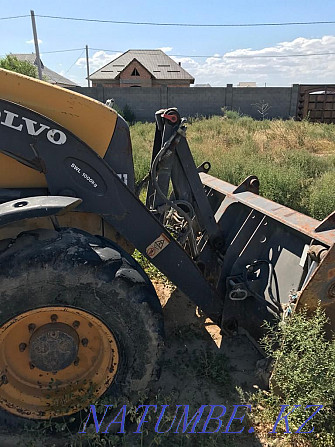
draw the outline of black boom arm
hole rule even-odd
[[[219,324],[222,313],[223,303],[217,292],[205,278],[196,264],[183,248],[169,233],[162,224],[130,190],[107,163],[87,145],[66,129],[40,114],[8,101],[0,100],[1,119],[0,124],[0,151],[5,154],[32,168],[44,173],[47,180],[49,193],[55,196],[68,196],[83,199],[77,210],[99,214],[127,239],[210,317]]]

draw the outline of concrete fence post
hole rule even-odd
[[[299,90],[299,84],[293,84],[291,89],[290,108],[289,113],[289,117],[293,117],[295,118],[297,114],[297,109]]]
[[[227,84],[226,90],[225,101],[225,106],[228,110],[232,110],[233,108],[233,84]]]
[[[169,107],[168,102],[169,102],[168,87],[166,86],[161,86],[160,89],[160,107],[161,109],[165,109]]]
[[[104,103],[105,103],[104,92],[104,87],[102,86],[98,86],[96,92],[97,90],[97,97],[96,99],[101,102]]]

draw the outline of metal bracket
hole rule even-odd
[[[82,200],[78,198],[59,196],[39,196],[35,197],[30,197],[18,200],[7,202],[0,205],[0,226],[2,226],[25,219],[40,217],[50,216],[67,212],[72,210],[81,204]]]

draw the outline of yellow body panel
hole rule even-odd
[[[102,157],[104,156],[115,130],[117,115],[115,111],[97,101],[77,93],[22,75],[0,68],[0,99],[7,100],[21,105],[37,112],[49,118],[73,133],[86,143]],[[44,175],[23,165],[7,156],[0,154],[0,188],[22,188],[45,187],[46,183]]]

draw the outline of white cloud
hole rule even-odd
[[[91,72],[92,73],[105,65],[121,55],[123,53],[119,53],[109,54],[104,51],[97,51],[97,52],[93,54],[93,56],[89,58],[90,73]],[[76,65],[82,67],[86,67],[86,59],[87,58],[83,57],[77,60]]]
[[[34,44],[34,39],[32,39],[25,42],[28,44]],[[38,39],[38,44],[42,44],[44,42],[40,39]]]
[[[165,53],[170,52],[172,51],[173,47],[160,47],[162,48],[157,48],[159,49]]]
[[[223,86],[228,83],[237,83],[241,81],[256,81],[259,86],[264,85],[265,81],[268,85],[290,85],[294,83],[333,83],[333,74],[335,70],[335,54],[331,55],[303,57],[293,56],[299,54],[308,55],[316,53],[335,53],[335,36],[322,36],[324,37],[310,39],[299,37],[291,41],[280,42],[274,46],[254,50],[250,48],[243,48],[230,51],[221,56],[215,54],[202,62],[191,57],[184,58],[172,57],[178,62],[182,62],[182,67],[195,77],[197,83],[209,83],[213,86]],[[270,55],[278,56],[274,58],[263,57]],[[293,57],[278,57],[280,56],[291,56]]]

